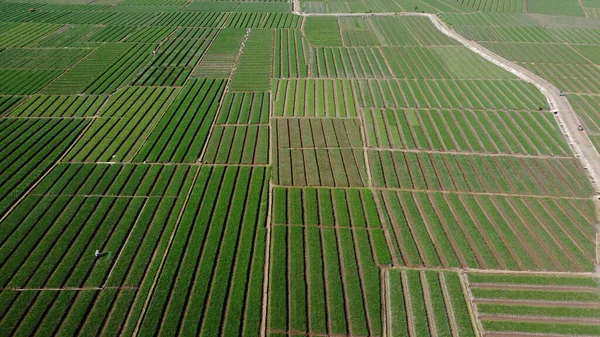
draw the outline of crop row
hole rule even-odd
[[[7,336],[57,335],[64,333],[74,335],[78,334],[99,336],[115,333],[125,326],[129,311],[136,295],[136,289],[106,289],[104,290],[87,290],[79,291],[73,290],[51,291],[15,291],[3,290],[0,296],[0,302],[7,304],[3,307],[4,313],[0,322],[0,330]]]
[[[65,161],[96,161],[113,162],[130,161],[145,142],[148,135],[152,132],[162,116],[162,112],[166,110],[175,97],[176,90],[169,88],[128,88],[111,97],[108,102],[105,110],[101,112],[102,118],[95,119],[90,127],[66,156]]]
[[[407,271],[390,270],[387,272],[389,285],[390,315],[388,325],[388,333],[392,336],[427,336],[431,334],[439,336],[459,336],[472,337],[476,336],[462,289],[460,278],[456,273],[445,272],[406,270]]]
[[[512,61],[530,63],[550,63],[573,64],[589,64],[590,62],[579,53],[566,44],[525,43],[483,42],[483,46]]]
[[[560,133],[560,129],[551,113],[534,113],[518,111],[484,111],[462,110],[364,110],[365,132],[368,147],[383,149],[412,149],[490,153],[545,155],[570,155],[569,147]]]
[[[42,48],[47,47],[57,48],[60,47],[72,47],[80,42],[95,31],[100,28],[99,26],[89,25],[71,25],[67,26],[64,26],[46,35],[41,39],[32,42],[29,46]]]
[[[222,29],[214,40],[211,46],[202,58],[192,73],[192,78],[213,78],[226,79],[230,76],[242,42],[244,38],[246,31],[243,29],[226,28],[228,29]]]
[[[297,188],[291,188],[275,187],[273,191],[273,225],[315,225],[331,227],[381,228],[382,227],[373,193],[369,190],[361,189]],[[373,235],[373,240],[380,243],[385,241],[385,237]]]
[[[273,82],[274,107],[273,116],[298,117],[356,117],[357,115],[355,104],[354,92],[351,80],[317,80],[310,79],[306,80],[282,80]]]
[[[225,25],[225,27],[246,28],[300,28],[302,21],[302,17],[300,16],[289,13],[256,13],[236,12],[230,15],[228,22]]]
[[[4,117],[4,115],[12,110],[14,106],[18,106],[19,103],[23,101],[21,97],[13,96],[0,96],[0,117]]]
[[[522,13],[525,9],[525,1],[521,0],[455,0],[464,5],[472,8],[477,11],[484,12],[507,13]]]
[[[279,118],[274,120],[274,127],[273,134],[275,147],[282,150],[286,149],[345,148],[363,148],[360,123],[359,119],[325,118]]]
[[[271,263],[270,272],[268,328],[275,331],[293,331],[332,335],[382,336],[382,308],[380,271],[377,264],[387,264],[391,261],[384,241],[377,242],[384,246],[374,247],[371,241],[372,234],[383,235],[380,229],[321,228],[312,226],[273,226],[272,231]],[[374,254],[382,252],[382,256]]]
[[[147,61],[151,55],[150,50],[153,48],[148,44],[136,44],[129,47],[126,53],[122,54],[119,58],[108,67],[98,76],[92,80],[85,90],[86,93],[91,94],[96,94],[113,93],[118,89],[132,81],[136,73]]]
[[[82,120],[68,120],[46,119],[42,120],[20,119],[1,119],[0,124],[0,156],[2,160],[0,167],[2,174],[0,178],[0,214],[4,213],[44,172],[54,164],[75,139],[87,123]]]
[[[435,28],[429,19],[425,17],[375,17],[370,20],[381,41],[384,46],[432,46],[457,45],[460,43],[445,35]]]
[[[163,162],[196,162],[199,158],[206,141],[215,116],[225,87],[225,80],[190,80],[178,95],[173,103],[160,119],[136,155],[134,161]]]
[[[223,104],[215,121],[215,124],[220,124],[224,125],[231,124],[269,124],[270,108],[270,96],[269,92],[233,92],[225,95]]]
[[[370,108],[391,108],[395,107],[422,108],[452,108],[530,110],[538,110],[547,108],[547,103],[543,94],[532,85],[523,81],[509,80],[354,80],[353,84],[357,91],[357,99],[359,107]]]
[[[187,165],[159,165],[137,164],[68,164],[60,163],[31,191],[30,195],[42,195],[46,196],[59,195],[106,196],[148,196],[152,197],[169,196],[177,196],[187,192],[193,177],[196,173],[198,167]]]
[[[203,336],[212,336],[220,334],[228,336],[255,335],[259,332],[262,297],[266,231],[265,227],[267,203],[267,169],[243,167],[202,167],[189,196],[189,200],[176,230],[162,270],[157,279],[156,290],[148,300],[148,309],[140,323],[139,330],[141,335],[184,335],[199,334]]]
[[[33,49],[9,48],[4,50],[0,54],[0,66],[2,69],[23,70],[63,70],[67,69],[84,57],[92,51],[88,49],[77,49],[73,48],[69,49]]]
[[[47,12],[37,11],[32,13],[28,12],[11,12],[3,13],[3,21],[12,22],[22,22],[27,23],[31,22],[61,24],[95,24],[129,26],[167,26],[174,27],[178,26],[183,27],[222,27],[225,23],[230,13],[220,12],[168,12],[158,13],[148,12],[146,13],[138,11],[134,12],[115,12],[111,13],[107,11],[103,12],[84,11],[64,12]]]
[[[152,86],[161,85],[165,86],[182,85],[207,49],[218,32],[214,30],[203,39],[169,39],[165,41],[157,51],[150,59],[144,70],[140,74],[135,82],[135,85],[148,85]]]
[[[63,70],[24,70],[0,69],[0,95],[31,95],[38,92],[63,73]]]
[[[31,96],[19,106],[11,111],[9,116],[20,117],[90,117],[98,114],[100,108],[107,98],[106,96],[59,96],[38,95]]]
[[[596,45],[600,44],[600,33],[598,30],[590,29],[566,28],[558,27],[550,29],[549,30],[552,34],[558,37],[563,41],[567,43],[576,44],[591,44]]]
[[[22,47],[33,43],[54,31],[60,28],[60,26],[40,23],[25,23],[14,26],[7,26],[8,30],[3,31],[0,35],[0,47],[4,48],[9,47]]]
[[[85,58],[70,69],[44,89],[44,93],[49,94],[76,94],[81,93],[97,79],[107,73],[106,71],[111,65],[120,60],[123,55],[127,55],[131,46],[123,44],[104,44],[96,49]]]
[[[528,64],[527,68],[533,72],[550,81],[559,87],[561,91],[568,92],[594,94],[600,91],[600,84],[596,78],[600,78],[600,69],[595,65],[552,64]]]
[[[309,54],[308,44],[302,35],[300,30],[294,29],[279,29],[275,31],[274,59],[273,64],[273,78],[304,78],[308,76],[308,66],[307,61]]]
[[[586,129],[590,131],[595,136],[600,132],[600,98],[596,96],[586,95],[572,95],[569,97],[569,101],[577,111],[577,115],[583,120]],[[595,139],[595,137],[590,138]]]
[[[379,49],[371,48],[316,48],[312,50],[313,52],[313,77],[338,78],[388,78],[392,76],[389,68],[383,55]]]
[[[368,178],[363,149],[339,148],[324,148],[298,149],[280,148],[273,154],[273,180],[275,184],[287,186],[313,186],[336,187],[362,187],[368,185]]]
[[[385,190],[376,192],[376,197],[380,200],[384,221],[393,237],[393,249],[399,262],[408,266],[447,267],[462,267],[488,269],[529,270],[593,271],[594,247],[593,207],[591,201],[544,198],[493,196],[445,193],[399,192]]]
[[[3,257],[0,261],[3,271],[0,281],[1,287],[16,288],[44,288],[121,286],[119,285],[139,286],[147,269],[152,261],[153,252],[161,240],[166,240],[183,203],[176,198],[136,198],[61,196],[53,197],[28,196],[3,223],[6,232],[1,238],[0,250]],[[95,249],[105,253],[102,259],[96,260],[94,253]]]
[[[491,25],[490,27],[488,22],[487,25],[457,25],[452,28],[458,33],[467,39],[480,42],[493,41],[493,42],[502,40],[501,38]]]
[[[361,18],[351,17],[340,17],[339,20],[340,31],[344,45],[344,46],[363,47],[369,47],[380,46],[381,44],[377,35],[372,29],[369,21]]]
[[[469,274],[469,289],[473,297],[473,301],[478,313],[478,317],[485,332],[516,333],[562,333],[572,335],[595,335],[599,332],[596,318],[600,316],[600,296],[597,290],[598,284],[590,277],[521,275],[523,276],[496,275],[492,278],[487,274]]]
[[[273,67],[273,47],[274,35],[272,30],[251,30],[244,46],[242,46],[242,52],[233,74],[230,87],[230,91],[268,91],[271,87],[271,75]]]
[[[593,191],[591,185],[587,180],[580,164],[575,158],[527,158],[502,156],[452,155],[454,154],[393,151],[368,151],[368,158],[374,186],[405,189],[454,191],[492,193],[541,195],[554,196],[589,197]]]
[[[209,137],[204,155],[201,159],[203,163],[228,164],[248,164],[267,165],[269,157],[269,127],[264,125],[242,125],[230,126],[214,125],[210,138]]]

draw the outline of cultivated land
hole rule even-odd
[[[5,336],[488,336],[600,336],[600,268],[597,226],[600,129],[600,2],[593,0],[408,0],[253,2],[158,0],[41,1],[0,1],[0,335]]]

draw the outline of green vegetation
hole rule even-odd
[[[6,336],[304,336],[473,336],[489,334],[555,333],[566,335],[598,335],[598,283],[588,275],[596,269],[596,215],[593,186],[565,136],[562,112],[551,111],[546,97],[535,86],[498,67],[440,31],[427,15],[404,15],[399,12],[431,12],[458,33],[555,84],[574,107],[586,134],[600,143],[599,75],[600,5],[597,0],[570,1],[512,0],[378,0],[268,1],[102,0],[87,4],[75,1],[0,0],[0,331]]]

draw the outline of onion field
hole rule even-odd
[[[600,25],[594,16],[600,7],[596,0],[575,1],[505,0],[351,0],[299,1],[105,0],[92,2],[44,0],[0,0],[0,336],[90,336],[405,337],[600,336],[598,284],[598,209],[596,185],[561,114],[538,88],[471,51],[475,42],[559,86],[577,113],[576,119],[593,142],[600,142],[599,75]],[[433,13],[449,28],[468,39],[463,43],[445,34],[424,13]]]

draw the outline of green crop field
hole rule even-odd
[[[600,245],[596,178],[589,170],[594,161],[569,130],[562,114],[543,92],[517,72],[505,70],[507,63],[523,67],[559,88],[572,107],[584,134],[600,149],[600,0],[269,0],[247,1],[167,0],[0,0],[0,336],[102,336],[411,337],[600,336]],[[492,62],[474,52],[479,45],[507,60]],[[445,28],[464,37],[464,41],[444,32]]]

